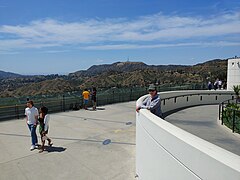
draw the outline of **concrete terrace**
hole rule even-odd
[[[37,150],[30,152],[30,140],[29,133],[24,120],[13,120],[0,122],[0,179],[5,180],[52,179],[56,180],[63,179],[74,180],[78,179],[85,180],[113,180],[123,180],[134,179],[135,173],[135,102],[107,105],[100,108],[96,111],[88,111],[82,110],[51,114],[50,131],[49,135],[53,140],[54,146],[41,154]],[[218,124],[217,119],[217,106],[199,106],[183,110],[166,117],[166,120],[185,130],[235,153],[240,155],[239,147],[240,143],[240,137]],[[107,139],[111,139],[111,143],[107,144]]]
[[[24,120],[15,120],[0,122],[0,180],[9,180],[52,179],[56,180],[63,179],[74,180],[78,179],[85,180],[103,180],[112,179],[121,180],[134,179],[135,175],[135,110],[134,112],[135,102],[128,103],[124,103],[112,105],[108,105],[103,107],[97,111],[87,111],[83,110],[60,113],[55,114],[51,114],[50,128],[49,137],[51,137],[54,143],[53,148],[49,149],[49,152],[38,153],[38,150],[30,151],[30,139],[28,130]],[[111,143],[107,145],[103,145],[103,140],[110,139]]]
[[[230,129],[225,126],[221,125],[221,121],[218,120],[218,105],[206,105],[204,106],[200,106],[189,108],[179,111],[176,113],[172,114],[165,118],[165,120],[166,120],[174,125],[195,135],[220,147],[240,156],[240,135],[232,132]]]

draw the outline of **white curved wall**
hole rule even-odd
[[[165,113],[176,109],[190,107],[198,105],[215,104],[219,104],[219,103],[229,99],[234,98],[234,93],[231,91],[214,91],[202,90],[192,90],[188,91],[179,91],[161,92],[161,99],[165,99],[165,103],[163,100],[162,105],[162,111]],[[175,99],[170,97],[174,97],[176,96],[180,96]],[[189,96],[186,95],[191,95]]]
[[[228,179],[235,180],[240,180],[240,157],[219,147],[197,137],[163,120],[154,115],[147,110],[142,110],[137,114],[136,129],[136,172],[140,180],[193,180],[197,179],[218,180],[224,180]],[[220,103],[219,102],[232,98],[233,92],[221,91],[180,91],[176,92],[167,92],[161,93],[161,98],[165,98],[172,97],[176,95],[197,94],[202,93],[202,100],[196,95],[192,95],[187,103],[183,100],[187,97],[178,98],[176,99],[176,103],[171,99],[165,101],[165,105],[162,104],[163,113],[164,112],[177,108],[188,107],[191,105],[206,104]],[[146,97],[143,97],[138,100],[138,105]],[[218,97],[216,101],[216,93],[219,93]]]

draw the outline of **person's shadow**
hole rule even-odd
[[[45,151],[49,153],[54,152],[63,152],[68,148],[59,147],[51,146],[53,147],[47,146],[45,147]]]

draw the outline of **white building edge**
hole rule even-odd
[[[236,85],[240,85],[240,58],[235,57],[237,58],[228,59],[228,63],[227,78],[227,90],[233,90],[233,86]]]

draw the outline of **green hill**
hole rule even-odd
[[[78,71],[65,76],[53,75],[43,76],[19,77],[0,79],[0,87],[1,97],[23,96],[47,94],[56,94],[60,93],[80,90],[86,87],[89,88],[93,86],[100,88],[119,87],[142,86],[147,86],[152,83],[160,85],[178,85],[195,83],[199,84],[206,83],[210,80],[213,82],[218,78],[225,82],[227,77],[227,60],[216,59],[191,66],[175,65],[160,65],[156,66],[152,65],[147,65],[141,62],[121,62],[105,65],[95,65],[84,71]]]

